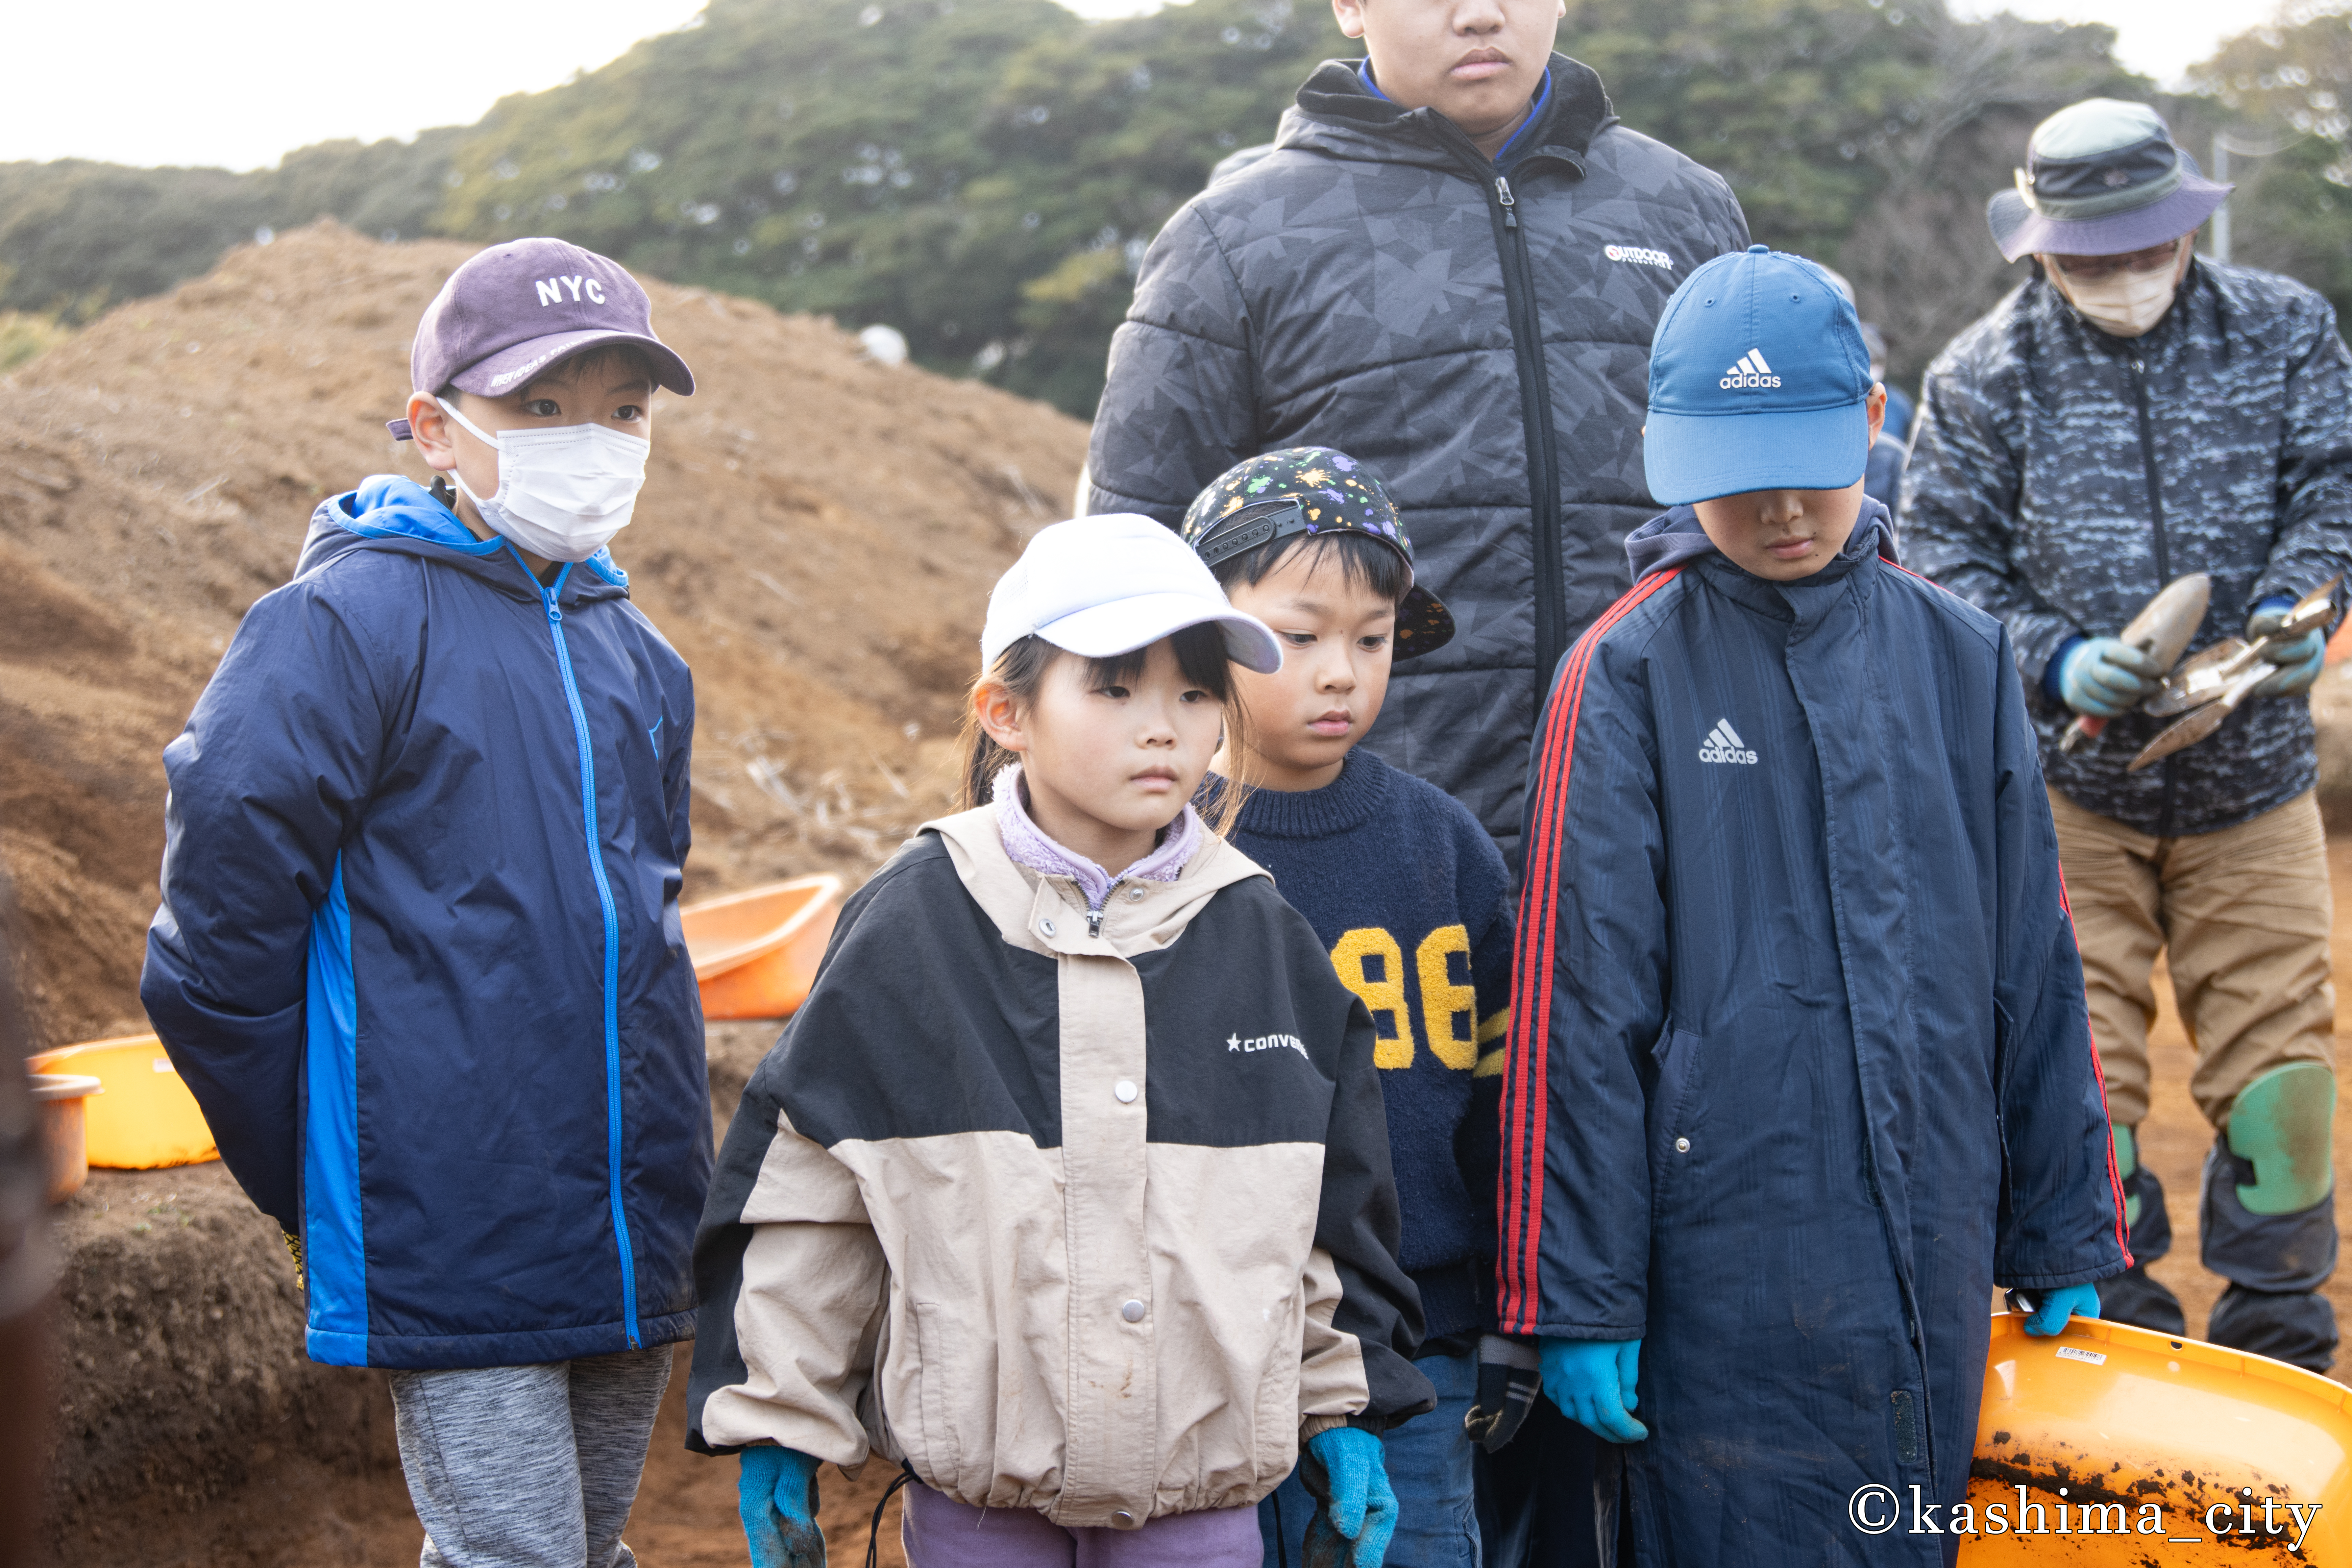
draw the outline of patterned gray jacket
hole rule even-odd
[[[1452,609],[1458,633],[1449,645],[1399,668],[1370,746],[1466,804],[1515,864],[1528,743],[1543,691],[1566,647],[1629,585],[1623,535],[1658,510],[1647,495],[1640,451],[1649,343],[1663,304],[1693,266],[1748,242],[1738,204],[1719,176],[1617,122],[1597,74],[1557,54],[1538,118],[1514,142],[1530,148],[1496,169],[1451,121],[1375,95],[1349,62],[1326,62],[1301,89],[1270,155],[1214,184],[1171,218],[1145,258],[1130,316],[1116,335],[1090,452],[1093,510],[1139,511],[1174,524],[1198,491],[1235,461],[1268,449],[1315,443],[1344,449],[1380,475],[1403,514],[1423,583]]]
[[[2042,742],[2046,777],[2081,806],[2154,836],[2204,833],[2241,823],[2314,786],[2318,770],[2308,700],[2302,697],[2252,700],[2210,739],[2136,775],[2124,768],[2160,723],[2137,713],[2111,724],[2099,744],[2063,757],[2055,743],[2071,715],[2042,686],[2049,661],[2076,635],[2114,635],[2167,580],[2197,570],[2212,574],[2211,607],[2191,649],[2241,632],[2252,605],[2275,595],[2300,595],[2352,566],[2352,362],[2325,299],[2288,279],[2197,259],[2171,310],[2157,330],[2136,341],[2114,338],[2090,326],[2037,275],[1950,343],[1927,372],[1919,428],[1903,488],[1900,529],[1905,562],[2006,622]]]

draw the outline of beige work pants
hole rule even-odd
[[[2238,1092],[2263,1072],[2294,1059],[2332,1063],[2335,1002],[2329,965],[2332,906],[2325,837],[2315,793],[2306,793],[2245,823],[2215,832],[2158,839],[2087,811],[2053,788],[2049,792],[2064,878],[2084,964],[2092,1030],[2104,1068],[2111,1119],[2118,1126],[2137,1127],[2148,1112],[2150,1076],[2146,1038],[2158,1013],[2151,972],[2159,950],[2167,953],[2177,1008],[2198,1057],[2189,1089],[2207,1121],[2221,1131]]]

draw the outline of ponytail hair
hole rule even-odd
[[[990,803],[997,773],[1022,759],[989,735],[979,721],[979,697],[986,688],[999,688],[1019,707],[1033,704],[1054,661],[1060,657],[1077,658],[1033,634],[1010,644],[991,670],[985,670],[971,683],[964,716],[959,805],[967,810]],[[1248,755],[1246,719],[1222,630],[1214,623],[1205,623],[1181,629],[1169,637],[1185,680],[1209,692],[1222,706],[1225,752],[1237,765]],[[1244,781],[1210,774],[1193,803],[1212,831],[1228,836],[1248,792]],[[1120,655],[1087,659],[1089,682],[1096,686],[1129,683],[1142,673],[1150,645]]]

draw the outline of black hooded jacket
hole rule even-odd
[[[1525,150],[1500,170],[1433,110],[1407,110],[1370,90],[1352,62],[1327,61],[1301,89],[1269,155],[1214,184],[1172,216],[1146,256],[1128,321],[1117,331],[1089,456],[1094,511],[1139,511],[1174,524],[1198,491],[1234,462],[1271,448],[1318,443],[1349,451],[1383,479],[1415,544],[1420,580],[1449,605],[1459,629],[1453,642],[1399,668],[1370,743],[1382,757],[1463,799],[1515,863],[1528,743],[1552,668],[1578,635],[1627,587],[1624,535],[1657,510],[1646,491],[1641,448],[1649,348],[1656,319],[1679,280],[1699,263],[1748,243],[1744,216],[1721,178],[1618,121],[1593,70],[1555,54],[1539,120],[1515,140]]]

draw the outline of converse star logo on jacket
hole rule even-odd
[[[1758,752],[1748,748],[1727,720],[1719,720],[1697,754],[1702,763],[1754,764],[1759,762]]]
[[[1228,1051],[1248,1053],[1277,1048],[1290,1048],[1296,1050],[1304,1058],[1308,1053],[1301,1037],[1286,1034],[1277,1034],[1254,1037],[1243,1037],[1236,1034],[1228,1036]]]

